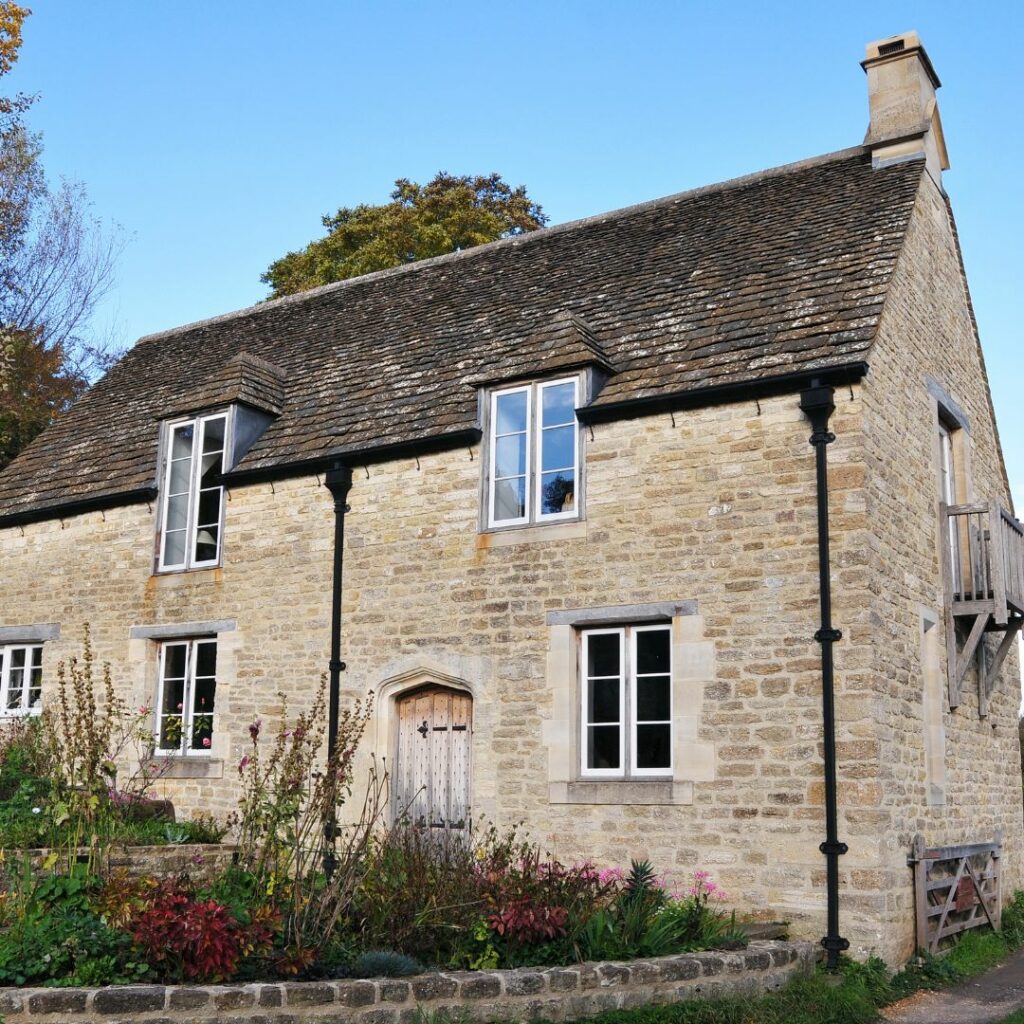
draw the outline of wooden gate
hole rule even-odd
[[[1000,928],[1002,903],[1000,862],[1001,850],[1001,833],[997,832],[993,842],[945,847],[927,848],[921,835],[915,837],[908,862],[914,873],[915,907],[917,949],[935,953],[944,939],[973,928],[988,926],[996,930]]]
[[[398,740],[394,786],[394,810],[396,817],[406,817],[414,823],[440,829],[463,829],[469,826],[470,808],[470,763],[472,724],[472,697],[464,692],[431,685],[402,697],[398,701]]]

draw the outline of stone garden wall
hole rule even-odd
[[[221,986],[178,986],[144,985],[90,989],[0,989],[0,1013],[10,1024],[150,1021],[212,1024],[216,1021],[260,1021],[269,1024],[299,1024],[306,1021],[363,1024],[417,1024],[423,1016],[444,1011],[452,1020],[497,1021],[530,1020],[574,1021],[611,1009],[731,995],[754,995],[778,989],[792,978],[811,974],[818,950],[809,942],[762,941],[736,952],[701,952],[627,963],[587,963],[568,967],[534,968],[501,971],[428,973],[407,979],[350,980],[330,982],[293,982]]]

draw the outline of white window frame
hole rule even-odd
[[[534,513],[537,523],[578,518],[579,500],[580,494],[579,424],[574,412],[579,403],[579,377],[542,382],[536,385],[537,395],[535,421],[534,425],[536,450],[535,460],[536,468],[534,476],[536,481]],[[545,390],[568,383],[573,383],[573,467],[575,493],[573,509],[567,512],[541,513],[543,467],[542,451],[544,430],[543,419],[543,395]]]
[[[599,628],[584,631],[581,636],[581,773],[584,778],[623,778],[625,773],[624,765],[626,760],[626,663],[625,628]],[[605,769],[588,767],[587,762],[589,724],[587,713],[588,684],[591,678],[610,679],[614,676],[590,677],[587,668],[589,661],[589,642],[591,637],[599,635],[616,635],[619,639],[619,719],[618,723],[620,760],[623,766],[618,768]],[[610,727],[613,723],[605,723],[603,727]]]
[[[202,450],[207,424],[216,419],[224,420],[224,444],[222,460],[222,472],[228,471],[233,419],[230,409],[217,412],[173,420],[165,424],[164,443],[164,461],[160,502],[157,568],[159,572],[187,571],[220,566],[222,557],[225,514],[224,486],[220,486],[220,512],[217,535],[217,551],[214,559],[196,560],[194,556],[198,522],[200,489],[202,472]],[[192,447],[188,499],[185,556],[183,561],[172,563],[165,561],[166,536],[169,505],[174,433],[178,428],[193,425]]]
[[[157,755],[168,756],[211,757],[214,736],[216,732],[216,711],[207,713],[211,719],[211,748],[193,748],[184,741],[191,735],[195,719],[194,696],[196,673],[196,645],[203,643],[212,643],[217,646],[217,636],[204,636],[161,641],[159,647],[157,695],[154,710],[154,750]],[[160,742],[162,721],[164,717],[175,717],[174,712],[164,713],[165,672],[167,652],[170,647],[186,647],[185,673],[182,697],[181,726],[180,740],[176,747],[161,746]],[[218,673],[213,678],[219,682],[219,660],[218,656]]]
[[[579,683],[580,687],[580,774],[583,779],[671,779],[675,765],[675,729],[673,717],[673,672],[674,666],[670,623],[597,628],[581,630]],[[667,673],[656,673],[668,676],[669,694],[669,766],[661,768],[638,768],[637,763],[637,725],[642,724],[667,724],[663,721],[650,723],[637,721],[637,649],[636,638],[640,633],[659,631],[669,633],[669,663]],[[589,653],[589,638],[595,635],[618,635],[620,648],[619,737],[621,767],[612,769],[598,769],[587,767],[588,736],[587,699],[589,678],[615,678],[613,677],[590,677],[588,673]]]
[[[498,390],[491,393],[489,441],[490,447],[490,466],[488,490],[488,525],[492,528],[527,524],[530,520],[531,496],[531,487],[533,472],[531,435],[533,419],[533,385],[526,385],[518,387]],[[512,519],[496,519],[495,513],[497,485],[497,441],[499,437],[510,436],[497,434],[498,417],[497,410],[499,397],[520,393],[525,393],[527,397],[526,416],[526,436],[524,440],[525,458],[525,471],[524,516]]]
[[[40,714],[42,701],[42,665],[43,643],[22,643],[0,644],[0,655],[2,655],[2,667],[0,667],[0,719],[22,717]],[[20,650],[25,652],[25,665],[24,670],[27,674],[23,686],[22,705],[17,708],[7,708],[10,682],[11,665],[13,653]],[[27,705],[31,689],[31,678],[33,653],[39,651],[40,689],[39,706]]]
[[[488,436],[488,479],[486,501],[488,530],[577,519],[581,518],[582,500],[582,470],[579,420],[573,413],[573,468],[575,487],[574,509],[563,512],[541,513],[542,487],[543,395],[546,389],[567,384],[573,384],[573,409],[579,408],[581,383],[578,375],[493,390],[490,394]],[[497,482],[497,405],[500,397],[523,392],[527,395],[525,453],[525,515],[516,518],[497,519],[495,514]]]

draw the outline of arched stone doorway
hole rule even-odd
[[[465,829],[470,825],[472,726],[473,699],[467,691],[429,684],[400,695],[396,700],[398,725],[393,780],[393,809],[396,816],[404,816],[414,823],[439,829]]]

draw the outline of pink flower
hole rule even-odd
[[[183,705],[180,701],[177,705],[177,710],[179,710],[179,711],[183,709]]]
[[[139,716],[145,716],[149,714],[151,710],[148,706],[144,705],[139,708]]]
[[[210,737],[206,737],[202,739],[202,744],[204,748],[209,748],[211,745],[211,741]]]
[[[246,754],[239,763],[238,767],[238,771],[240,775],[243,773],[250,762],[250,757]]]

